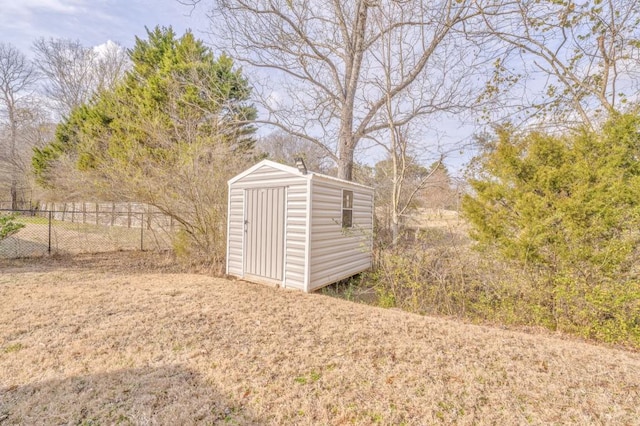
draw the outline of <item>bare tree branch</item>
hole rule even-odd
[[[217,38],[234,57],[253,67],[274,70],[273,77],[262,86],[267,92],[259,101],[268,115],[263,121],[319,144],[336,158],[339,178],[351,179],[355,150],[361,140],[387,128],[387,120],[383,110],[389,96],[399,102],[402,98],[419,104],[419,86],[429,81],[422,78],[443,53],[455,32],[461,30],[463,23],[477,18],[479,12],[475,1],[440,0],[436,1],[419,0],[383,2],[366,0],[343,2],[336,0],[305,0],[293,2],[286,0],[218,0],[211,7],[212,28]],[[379,82],[382,74],[376,55],[385,39],[396,43],[395,50],[408,49],[400,67],[402,79],[394,79],[390,91],[381,91]],[[446,96],[440,96],[436,102],[415,107],[416,115],[455,108],[456,100],[447,103]],[[455,78],[438,79],[438,84],[458,84]],[[457,47],[461,49],[465,39],[455,34]],[[194,6],[203,3],[197,0],[182,2]],[[406,123],[410,117],[396,118],[397,123]],[[402,40],[397,34],[403,34],[408,39]]]
[[[525,110],[534,108],[533,118],[561,125],[576,120],[592,128],[613,112],[625,107],[625,103],[635,103],[639,101],[637,83],[640,72],[637,65],[640,54],[640,6],[636,0],[611,0],[600,2],[555,2],[546,0],[537,2],[502,2],[483,8],[486,31],[504,44],[504,58],[500,65],[501,70],[496,79],[496,95],[503,95],[502,90],[517,89],[504,87],[503,72],[509,67],[520,68],[527,79],[540,81],[538,99],[525,106]]]
[[[66,116],[75,108],[88,102],[97,91],[111,89],[121,78],[128,67],[128,60],[125,50],[120,46],[112,42],[100,46],[100,48],[83,46],[80,42],[66,39],[47,39],[42,38],[34,41],[35,62],[39,70],[46,79],[43,86],[44,93],[51,101],[54,109],[60,117]]]

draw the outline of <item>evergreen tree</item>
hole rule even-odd
[[[95,199],[144,202],[153,205],[174,218],[194,244],[208,253],[223,251],[224,235],[220,235],[221,224],[225,221],[226,180],[239,170],[252,155],[255,111],[248,101],[250,93],[248,82],[226,54],[215,58],[213,52],[188,32],[178,39],[171,28],[156,28],[147,32],[147,39],[137,38],[135,46],[128,52],[133,67],[113,90],[100,92],[89,104],[78,107],[58,126],[55,139],[47,147],[34,151],[33,164],[38,182],[65,194],[77,194],[84,199]]]
[[[640,299],[640,272],[637,267],[640,238],[640,117],[636,115],[623,115],[612,118],[599,132],[584,130],[564,136],[535,133],[519,135],[509,128],[500,129],[495,140],[486,141],[484,152],[476,159],[474,177],[470,182],[473,192],[463,199],[463,210],[472,227],[472,236],[484,250],[496,249],[505,258],[516,261],[545,278],[543,289],[548,295],[548,305],[558,322],[567,321],[571,324],[589,324],[593,334],[604,340],[612,340],[630,333],[640,340],[640,311],[637,304]]]
[[[71,155],[80,171],[96,168],[100,162],[107,163],[119,160],[147,162],[149,158],[162,158],[177,145],[200,143],[218,144],[223,143],[236,153],[240,154],[252,151],[255,142],[253,135],[255,128],[251,123],[257,112],[248,102],[250,91],[247,81],[228,56],[222,55],[216,59],[211,51],[189,31],[178,39],[171,28],[156,28],[147,32],[148,40],[137,38],[134,48],[128,52],[133,66],[115,90],[100,92],[89,104],[78,107],[58,126],[54,140],[44,148],[35,150],[33,161],[34,170],[39,182],[44,185],[53,185],[52,178],[47,173],[62,154]]]

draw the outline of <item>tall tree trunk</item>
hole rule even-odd
[[[10,193],[11,191],[11,209],[14,210],[18,210],[17,191],[17,183],[14,177],[12,177],[11,186]]]
[[[361,70],[363,57],[369,7],[366,0],[361,0],[357,5],[358,12],[351,37],[347,46],[347,50],[349,54],[346,65],[344,100],[341,110],[339,140],[338,165],[338,178],[351,181],[353,180],[353,172],[354,150],[360,138],[355,136],[353,127],[354,117],[355,100],[356,92],[359,86],[359,80],[361,76]]]
[[[400,234],[400,216],[399,212],[400,194],[402,190],[402,177],[399,163],[398,152],[398,141],[396,135],[396,130],[394,127],[392,122],[390,120],[390,127],[391,145],[393,150],[391,154],[393,170],[392,185],[392,198],[391,202],[392,212],[392,221],[391,225],[392,237],[392,246],[396,247]],[[404,167],[401,172],[404,173]]]
[[[10,155],[11,177],[11,205],[12,210],[18,210],[17,189],[17,177],[18,173],[17,166],[17,156],[16,152],[17,134],[17,128],[16,115],[14,106],[10,104],[8,109],[8,113],[10,122]]]
[[[394,248],[397,244],[399,239],[400,233],[399,215],[395,208],[394,210],[393,208],[392,215],[391,229],[392,237],[392,245]]]
[[[338,146],[338,159],[337,163],[338,167],[338,178],[350,181],[352,180],[353,162],[354,140],[352,128],[353,118],[353,111],[352,107],[353,103],[353,99],[351,99],[351,105],[344,105],[342,109]]]
[[[353,136],[349,133],[347,134],[342,134],[339,143],[338,170],[337,177],[351,182],[353,178],[353,163],[354,159]]]

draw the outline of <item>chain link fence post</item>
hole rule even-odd
[[[52,212],[50,209],[48,212],[48,253],[50,256],[51,252],[51,245],[52,225]]]

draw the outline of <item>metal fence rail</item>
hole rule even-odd
[[[0,242],[0,258],[11,258],[41,256],[51,254],[66,254],[87,253],[129,250],[163,250],[171,247],[171,237],[175,229],[173,221],[167,219],[165,215],[153,213],[144,213],[128,211],[120,212],[112,211],[106,216],[103,211],[85,209],[81,211],[37,210],[20,210],[0,209],[0,214],[17,214],[15,222],[25,225],[18,232]]]

